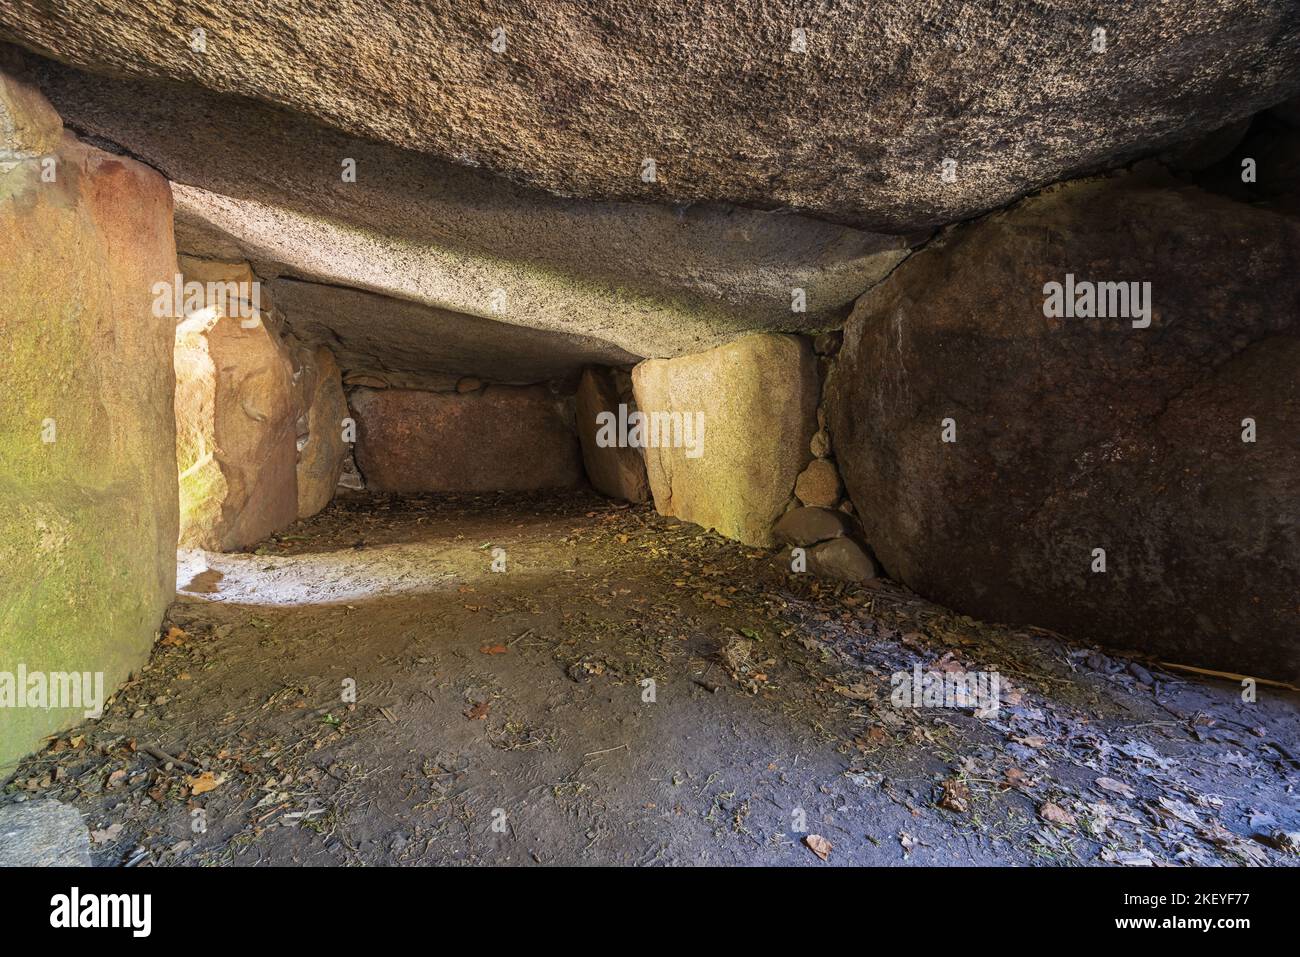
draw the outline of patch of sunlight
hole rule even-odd
[[[422,544],[399,544],[369,547],[360,551],[349,549],[293,555],[263,555],[243,553],[221,553],[185,548],[177,552],[177,586],[180,593],[205,600],[255,605],[286,606],[351,602],[370,598],[437,591],[466,579],[463,568],[448,559],[446,554]]]

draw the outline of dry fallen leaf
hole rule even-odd
[[[826,861],[833,848],[833,844],[828,840],[820,835],[810,834],[804,838],[805,845],[817,855],[821,860]]]
[[[867,730],[865,735],[857,739],[857,743],[864,748],[877,746],[885,744],[890,740],[890,736],[887,730],[883,727],[879,725],[872,725]]]
[[[943,796],[938,806],[960,813],[964,813],[968,810],[970,794],[968,786],[959,780],[953,779],[943,783]]]
[[[219,778],[210,771],[205,771],[196,776],[192,776],[187,779],[192,795],[195,796],[215,790],[224,781],[224,777]]]
[[[947,652],[937,660],[933,662],[928,670],[946,673],[961,673],[968,670],[962,663],[956,660],[952,652]]]
[[[1270,862],[1264,847],[1253,840],[1245,839],[1225,828],[1217,822],[1211,822],[1199,832],[1200,836],[1220,846],[1239,857],[1249,864],[1256,866],[1267,866]]]
[[[507,653],[509,649],[505,644],[497,644],[495,645],[485,645],[480,648],[480,653],[487,655],[498,655]]]
[[[92,830],[90,835],[92,843],[99,844],[108,843],[116,839],[124,826],[120,823],[114,823],[110,827],[100,830]]]
[[[1028,788],[1033,786],[1033,779],[1020,768],[1012,766],[1007,769],[1004,775],[1004,779],[1007,786],[1022,789]]]
[[[1204,824],[1193,808],[1183,802],[1162,796],[1157,799],[1158,808],[1161,813],[1171,816],[1187,824],[1200,828]]]
[[[1076,824],[1076,818],[1069,812],[1052,802],[1046,802],[1039,809],[1039,815],[1045,820],[1051,823],[1072,826]]]
[[[857,682],[849,686],[839,685],[832,685],[833,689],[836,693],[855,700],[868,701],[874,701],[877,697],[876,693],[873,689],[861,682]]]
[[[1269,834],[1255,838],[1276,849],[1291,854],[1300,854],[1300,831],[1287,831],[1280,828],[1274,830]]]
[[[474,705],[464,711],[464,715],[471,720],[485,720],[490,710],[490,702],[485,701]]]
[[[187,636],[185,631],[173,625],[159,643],[164,646],[178,646],[182,644]]]
[[[1107,777],[1100,777],[1095,782],[1098,787],[1104,790],[1130,799],[1135,797],[1135,792],[1126,784],[1117,780]]]
[[[1156,860],[1150,856],[1150,852],[1146,851],[1133,852],[1117,851],[1107,847],[1102,849],[1101,855],[1103,859],[1110,863],[1117,863],[1123,866],[1146,867],[1156,866]]]

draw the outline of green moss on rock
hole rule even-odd
[[[170,194],[165,179],[138,163],[99,152],[66,137],[58,150],[55,181],[42,181],[40,159],[22,160],[0,177],[0,360],[5,389],[0,390],[0,672],[103,672],[106,695],[145,661],[163,613],[174,593],[177,521],[171,320],[152,316],[152,286],[175,273]],[[41,738],[81,719],[84,708],[8,708],[0,709],[0,780],[7,776],[15,759],[40,746]]]

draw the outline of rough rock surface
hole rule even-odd
[[[545,387],[490,386],[481,391],[466,394],[397,389],[354,389],[348,397],[359,428],[355,459],[369,490],[399,493],[446,491],[478,492],[566,487],[581,484],[583,471],[578,441],[561,402]]]
[[[177,392],[176,418],[178,434],[195,441],[178,449],[182,508],[181,545],[224,551],[245,547],[293,523],[298,517],[296,438],[300,404],[289,350],[278,333],[268,326],[269,312],[264,305],[257,320],[248,317],[252,303],[220,303],[220,318],[188,317],[178,329],[178,350],[186,353],[186,361],[176,363],[181,382]],[[181,266],[185,282],[250,284],[257,281],[247,263],[226,263],[182,257]],[[191,382],[192,376],[212,375],[211,385]],[[207,366],[194,356],[205,351],[211,363]],[[197,404],[186,404],[195,397],[205,399]],[[210,457],[209,465],[197,467]]]
[[[572,376],[586,362],[621,364],[635,361],[635,356],[600,340],[571,333],[545,331],[448,311],[354,289],[282,278],[270,284],[275,303],[297,335],[309,341],[328,343],[351,378],[366,376],[384,379],[392,387],[447,391],[458,387],[467,374],[505,384],[529,384]]]
[[[758,207],[788,207],[892,229],[952,221],[998,206],[1031,188],[1173,139],[1188,139],[1294,95],[1300,87],[1300,16],[1293,5],[1233,0],[1183,0],[1176,4],[1099,5],[1091,0],[981,2],[890,0],[865,7],[832,3],[813,8],[797,0],[684,3],[670,8],[621,0],[598,4],[437,4],[406,0],[352,0],[314,7],[261,0],[229,0],[193,7],[119,0],[8,0],[0,35],[98,73],[178,80],[292,109],[338,129],[502,173],[561,195],[615,197],[667,203],[723,201]],[[961,164],[952,183],[939,178],[945,156]],[[190,48],[196,29],[205,31],[202,53]],[[654,179],[642,175],[647,157],[657,163]],[[1097,29],[1105,30],[1104,52],[1097,52]]]
[[[807,551],[807,567],[809,572],[819,577],[845,581],[862,581],[877,578],[878,572],[875,563],[860,545],[848,538],[840,537],[814,546]]]
[[[842,490],[841,480],[834,463],[825,459],[814,459],[798,476],[795,486],[795,496],[806,506],[832,508],[838,503]]]
[[[1078,638],[1153,652],[1168,660],[1295,681],[1300,675],[1300,523],[1300,448],[1294,429],[1300,418],[1300,221],[1134,175],[1066,185],[952,232],[944,241],[917,254],[856,306],[829,390],[833,436],[841,470],[873,550],[889,573],[925,596],[986,619],[1041,625]],[[1045,283],[1064,282],[1067,272],[1081,281],[1150,282],[1154,308],[1147,329],[1128,319],[1045,318]],[[941,442],[943,419],[955,419],[956,443]],[[1257,442],[1242,442],[1245,418],[1256,420]],[[1092,572],[1097,548],[1105,549],[1106,572]]]
[[[499,322],[507,334],[524,327],[571,335],[588,352],[574,364],[624,364],[643,356],[668,356],[697,351],[755,329],[816,330],[841,323],[853,300],[903,258],[907,241],[797,215],[704,205],[678,207],[557,197],[472,169],[346,135],[265,106],[171,84],[113,82],[45,62],[39,72],[45,89],[76,127],[112,142],[162,169],[176,185],[178,247],[184,252],[209,258],[249,260],[267,279],[283,274],[332,286],[353,286],[442,312],[425,318],[417,308],[393,313],[388,320],[410,319],[398,339],[416,339],[424,325],[445,326],[451,313]],[[511,342],[493,334],[476,356],[481,368]],[[342,181],[341,157],[357,160],[356,182]],[[804,289],[806,312],[791,310],[795,289]]]
[[[813,352],[805,338],[776,334],[758,334],[693,356],[642,362],[632,371],[637,408],[644,414],[677,414],[681,422],[702,413],[704,429],[697,457],[681,444],[645,448],[647,471],[657,511],[704,526],[747,544],[766,547],[773,543],[772,527],[789,500],[796,477],[810,457],[808,446],[814,430],[818,383]]]
[[[1194,172],[1190,180],[1200,187],[1257,207],[1269,209],[1300,217],[1300,99],[1256,117],[1246,135],[1218,162]],[[1254,167],[1254,181],[1243,181],[1243,163],[1249,159]]]
[[[89,833],[81,814],[76,808],[52,799],[38,799],[0,806],[0,867],[90,867],[91,862]]]
[[[831,451],[831,447],[828,433],[823,428],[815,433],[810,443],[810,450],[815,457],[820,458],[824,458],[828,457]]]
[[[62,119],[29,78],[3,72],[3,68],[21,66],[21,59],[0,50],[0,163],[8,163],[56,152],[62,140]]]
[[[617,423],[622,405],[625,417],[637,410],[629,376],[620,370],[590,367],[584,370],[575,397],[577,429],[588,479],[596,490],[609,497],[639,503],[650,500],[650,490],[643,453],[639,449],[615,445],[603,446],[596,441],[601,430],[597,417],[608,412]]]
[[[153,318],[151,288],[176,272],[170,193],[162,176],[138,163],[81,145],[68,135],[55,153],[55,181],[43,182],[40,157],[0,164],[0,455],[0,671],[103,672],[106,694],[145,661],[164,610],[174,595],[177,521],[171,324]],[[82,718],[85,708],[6,708],[0,720],[0,780],[9,761],[37,746],[43,736]],[[0,149],[19,155],[44,137],[28,135],[49,120],[44,111],[28,112],[9,77],[0,86],[0,130],[26,130],[18,139],[0,139]]]
[[[322,346],[314,350],[310,362],[304,364],[307,392],[304,399],[307,432],[299,437],[297,473],[298,518],[306,518],[317,513],[329,503],[337,487],[350,446],[344,439],[344,422],[350,415],[338,367],[330,350]]]
[[[851,530],[851,522],[844,513],[832,509],[816,507],[798,507],[788,511],[778,520],[773,529],[774,539],[783,544],[805,546],[847,535]]]
[[[180,543],[190,545],[202,541],[207,534],[222,523],[222,507],[228,493],[228,486],[221,466],[216,456],[214,428],[218,377],[206,336],[200,329],[189,330],[178,328],[174,352],[176,432],[176,457],[180,494]]]

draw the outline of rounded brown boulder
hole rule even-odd
[[[817,507],[798,507],[787,511],[773,527],[773,534],[778,542],[799,546],[805,546],[847,535],[851,529],[851,521],[845,513],[835,510]]]
[[[1300,418],[1300,221],[1194,190],[1134,176],[1066,185],[959,229],[915,255],[885,283],[858,300],[829,390],[832,431],[841,470],[871,546],[890,574],[923,595],[984,619],[1041,625],[1080,639],[1151,652],[1174,662],[1290,680],[1300,676],[1300,448],[1294,425]],[[1129,292],[1128,315],[1052,317],[1055,283],[1074,290],[1080,307],[1086,281],[1116,307]]]
[[[795,496],[806,506],[829,508],[834,507],[840,499],[842,488],[840,477],[833,462],[823,459],[814,459],[797,478],[795,486]]]

